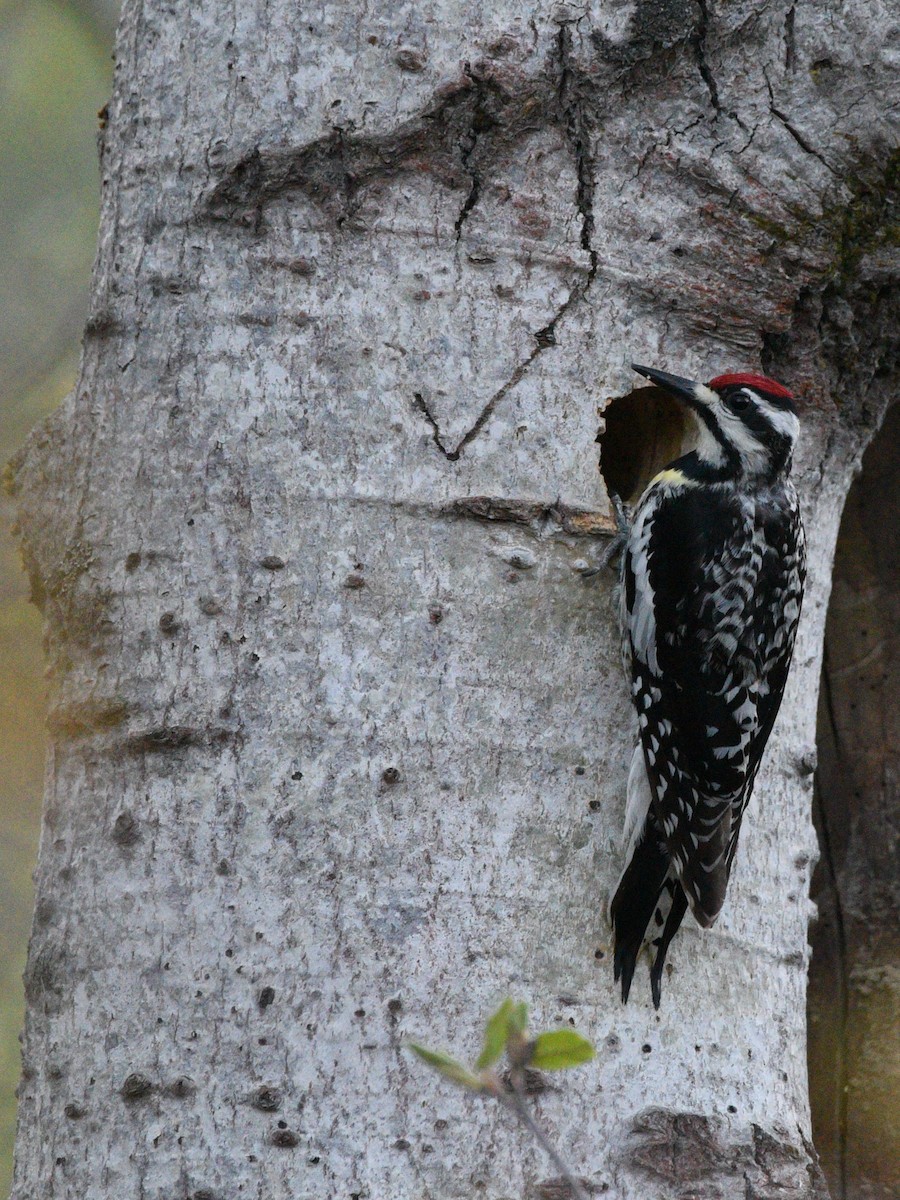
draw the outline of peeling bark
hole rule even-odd
[[[31,954],[14,1200],[43,1196],[551,1196],[560,1184],[508,1126],[422,1076],[400,1047],[411,1035],[463,1049],[490,1003],[509,990],[532,1002],[540,1023],[573,1020],[599,1043],[598,1063],[535,1099],[544,1122],[590,1190],[620,1197],[821,1195],[808,1129],[804,1015],[815,703],[834,539],[851,471],[896,385],[896,257],[890,228],[895,135],[879,105],[889,77],[889,12],[813,3],[773,9],[662,0],[599,8],[480,6],[454,0],[382,11],[328,3],[309,14],[278,0],[231,9],[219,0],[125,3],[102,161],[105,206],[78,388],[31,440],[14,468],[26,560],[47,623],[52,737]],[[621,1009],[606,961],[605,895],[618,872],[625,776],[633,734],[609,577],[592,575],[614,528],[596,461],[597,408],[632,391],[632,358],[700,377],[761,363],[804,397],[804,445],[796,471],[811,539],[808,593],[787,700],[749,815],[726,908],[713,932],[687,928],[672,951],[664,1008],[655,1015],[646,993]]]
[[[812,1200],[828,1200],[828,1192],[811,1147],[801,1138],[800,1143],[785,1130],[768,1131],[754,1124],[737,1139],[723,1120],[695,1114],[677,1114],[664,1110],[649,1109],[635,1117],[630,1136],[629,1161],[638,1174],[644,1176],[648,1188],[675,1187],[679,1195],[744,1197],[748,1200],[765,1200],[786,1195],[808,1196]]]

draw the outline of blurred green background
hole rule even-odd
[[[31,427],[58,404],[75,381],[80,334],[85,318],[98,221],[97,113],[109,96],[112,74],[111,50],[119,0],[0,0],[0,401],[0,466],[21,444]],[[44,746],[44,693],[39,615],[27,602],[27,586],[11,531],[11,503],[4,495],[0,515],[0,945],[0,1196],[9,1194],[23,1004],[21,979],[32,908],[31,876],[39,832]]]

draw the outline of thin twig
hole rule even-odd
[[[513,1091],[500,1093],[497,1097],[501,1104],[514,1114],[534,1137],[551,1160],[554,1166],[569,1187],[573,1200],[590,1200],[581,1184],[558,1153],[534,1118],[530,1110],[523,1090],[521,1077],[518,1071],[512,1070],[509,1077]]]

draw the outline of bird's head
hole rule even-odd
[[[762,375],[750,373],[723,374],[704,384],[678,377],[655,369],[633,364],[633,369],[686,404],[695,417],[699,432],[696,452],[704,463],[726,474],[771,477],[785,474],[790,469],[793,451],[799,432],[799,422],[792,394],[783,385]]]

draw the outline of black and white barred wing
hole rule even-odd
[[[670,863],[698,922],[707,926],[715,920],[724,900],[732,852],[749,782],[755,773],[754,753],[760,753],[760,700],[765,689],[755,612],[773,597],[763,578],[766,549],[753,504],[735,495],[687,486],[654,488],[639,512],[625,564],[624,603],[631,661],[632,684],[651,799],[651,818],[664,840]]]
[[[801,609],[806,571],[806,545],[797,496],[791,484],[786,487],[787,503],[772,509],[760,504],[755,519],[762,530],[763,558],[760,568],[761,586],[750,620],[755,631],[759,656],[760,686],[758,690],[757,725],[748,750],[748,776],[741,809],[733,823],[728,859],[729,875],[736,851],[741,816],[751,795],[756,777],[781,704],[791,663]]]

